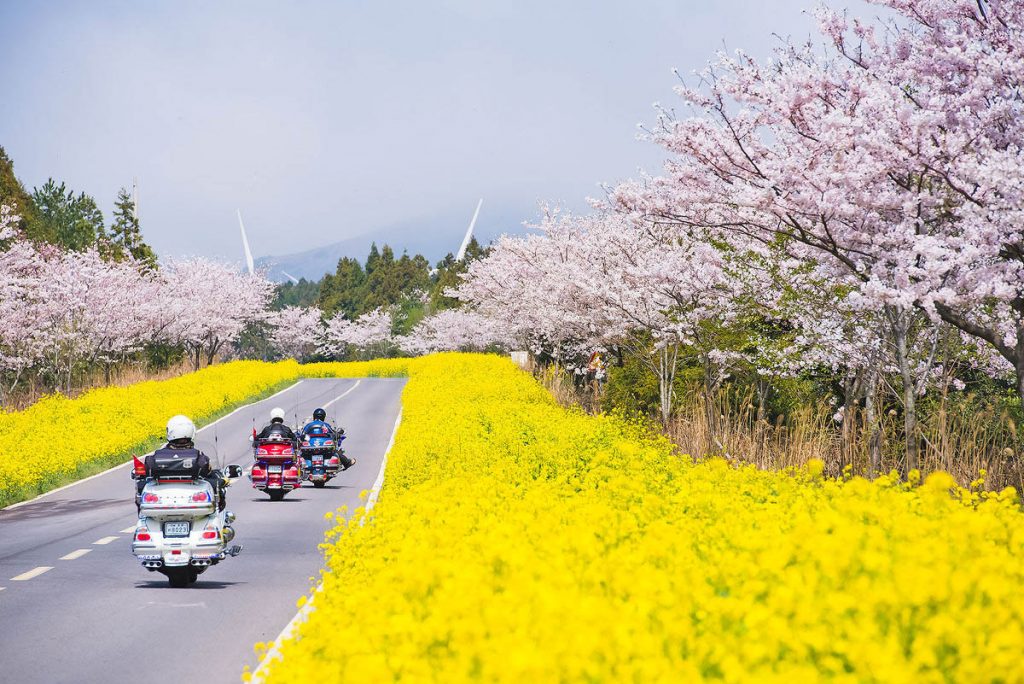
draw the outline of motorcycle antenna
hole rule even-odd
[[[223,465],[221,456],[219,452],[218,433],[218,428],[216,423],[214,423],[214,447],[216,458],[217,458],[218,468],[222,467]]]

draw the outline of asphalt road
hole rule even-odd
[[[207,570],[193,586],[171,589],[163,575],[145,570],[130,553],[131,531],[135,524],[134,487],[128,464],[28,503],[0,511],[0,682],[21,683],[238,682],[245,664],[255,668],[254,642],[274,640],[296,612],[296,599],[307,591],[323,563],[318,545],[329,526],[323,515],[343,505],[360,506],[359,493],[374,483],[399,413],[403,379],[308,379],[271,398],[246,407],[201,430],[196,441],[219,464],[251,465],[249,434],[266,422],[271,407],[282,406],[291,421],[308,417],[315,407],[331,403],[326,412],[346,429],[345,450],[359,462],[320,490],[306,485],[277,503],[251,488],[247,478],[239,478],[228,491],[228,507],[237,514],[235,542],[244,546],[243,553]],[[346,635],[334,635],[341,649]]]

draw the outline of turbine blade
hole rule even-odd
[[[467,248],[473,236],[473,231],[482,205],[483,199],[479,199],[479,200],[472,218],[457,255],[456,261],[461,261],[464,259]]]
[[[250,275],[254,274],[254,262],[253,258],[239,208],[237,212],[240,228],[243,247],[247,268]]]

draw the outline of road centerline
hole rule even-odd
[[[361,383],[363,379],[358,379],[354,385],[337,397],[324,405],[320,408],[326,409],[327,408],[346,396],[357,388]]]
[[[40,566],[11,578],[10,581],[25,581],[30,580],[52,569],[52,566]]]
[[[92,551],[87,548],[85,549],[78,549],[67,554],[61,557],[60,560],[74,560],[83,556]]]
[[[117,536],[107,536],[93,542],[94,545],[105,545],[117,540],[121,538]]]

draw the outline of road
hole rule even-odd
[[[196,443],[221,463],[251,464],[248,436],[254,423],[261,427],[273,406],[281,406],[289,417],[307,418],[315,407],[331,403],[327,410],[347,430],[346,451],[359,461],[322,489],[303,487],[276,503],[250,487],[247,478],[238,479],[228,491],[228,507],[237,514],[235,543],[245,546],[242,554],[206,571],[189,589],[171,589],[163,575],[146,571],[130,553],[131,531],[135,523],[134,488],[128,464],[0,512],[0,681],[21,684],[67,682],[239,682],[244,665],[256,666],[253,643],[274,640],[296,612],[296,600],[307,591],[323,563],[318,547],[329,524],[323,515],[343,505],[359,506],[359,492],[373,485],[397,419],[404,379],[308,379],[266,400],[249,405],[200,431]],[[346,636],[333,635],[342,648]]]

